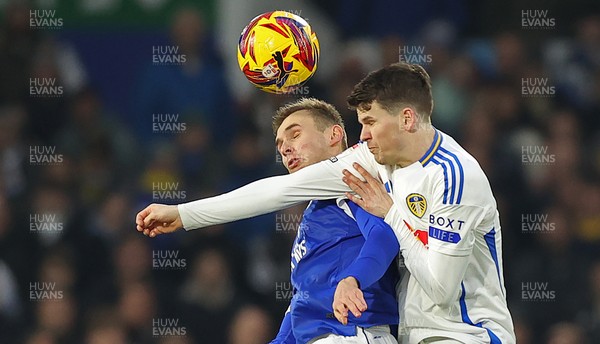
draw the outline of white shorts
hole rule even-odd
[[[463,344],[463,342],[454,339],[441,337],[431,337],[420,342],[419,344]]]
[[[390,332],[389,326],[376,326],[368,328],[357,327],[357,336],[343,336],[334,334],[330,334],[318,337],[308,342],[307,344],[396,344],[398,343],[395,337]]]

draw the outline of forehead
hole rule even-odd
[[[377,101],[373,101],[369,110],[366,110],[358,108],[356,109],[358,118],[359,120],[364,119],[371,117],[372,118],[376,118],[380,117],[384,115],[389,115],[389,113],[384,109],[381,106]]]
[[[277,131],[278,135],[281,134],[292,125],[299,125],[304,129],[308,129],[315,128],[315,122],[313,116],[310,111],[306,110],[301,110],[294,112],[284,119],[279,127]]]

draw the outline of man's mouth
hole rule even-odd
[[[301,159],[299,158],[293,158],[288,161],[287,165],[290,170],[295,168],[299,166],[301,162]]]

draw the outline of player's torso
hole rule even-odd
[[[356,326],[344,326],[335,319],[332,312],[333,295],[340,279],[344,278],[343,272],[359,255],[365,240],[356,222],[346,211],[350,212],[346,205],[343,209],[338,206],[336,200],[327,200],[323,201],[311,201],[304,213],[292,250],[291,259],[292,269],[291,280],[296,292],[291,302],[292,323],[296,338],[305,343],[313,337],[327,333],[331,333],[348,336],[356,334]],[[365,301],[372,306],[359,318],[350,317],[349,323],[361,326],[370,326],[397,323],[397,306],[393,289],[397,281],[388,273],[394,271],[388,270],[381,280],[364,290]],[[389,304],[373,306],[373,299],[392,299]]]
[[[358,252],[364,243],[364,239],[355,221],[338,207],[335,200],[324,200],[320,201],[312,201],[304,212],[302,220],[299,226],[297,235],[292,248],[291,257],[292,282],[297,289],[302,290],[335,286],[337,282],[335,279],[337,270],[341,270],[345,266],[341,266],[337,263],[345,265],[349,264],[348,259],[342,260],[341,252]]]
[[[465,339],[486,341],[490,339],[485,331],[466,323],[464,310],[467,304],[470,312],[468,321],[476,324],[494,312],[493,317],[500,319],[506,318],[507,326],[512,326],[505,302],[504,288],[498,277],[501,272],[501,261],[494,261],[490,253],[490,245],[494,246],[496,256],[501,256],[500,226],[496,212],[485,217],[477,228],[471,232],[472,238],[465,238],[463,231],[466,222],[458,217],[441,216],[432,207],[433,197],[439,197],[439,188],[434,187],[444,176],[443,167],[436,165],[424,166],[418,162],[407,167],[393,170],[389,167],[379,166],[379,174],[388,191],[393,191],[392,197],[402,216],[404,222],[427,248],[431,240],[440,240],[450,244],[462,240],[474,240],[473,251],[470,256],[464,283],[469,291],[494,282],[489,295],[480,296],[468,291],[463,295],[461,289],[457,292],[456,301],[447,307],[439,307],[430,299],[415,279],[408,273],[401,273],[402,279],[399,290],[400,328],[400,337],[421,338],[433,334],[432,329],[443,329],[465,333]],[[482,197],[487,206],[496,206],[490,190],[481,190],[490,193],[488,197]],[[460,197],[469,200],[472,190],[466,189]],[[399,268],[402,272],[407,271],[400,256]],[[487,314],[481,312],[482,306],[487,309]],[[494,236],[488,233],[495,227]],[[458,199],[458,190],[453,198]]]

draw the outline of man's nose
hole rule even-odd
[[[293,151],[291,146],[284,142],[281,146],[280,149],[280,153],[282,156],[286,156],[291,154],[292,152]]]
[[[371,135],[370,130],[366,128],[363,126],[361,130],[360,136],[360,140],[363,141],[367,141],[372,138]]]

